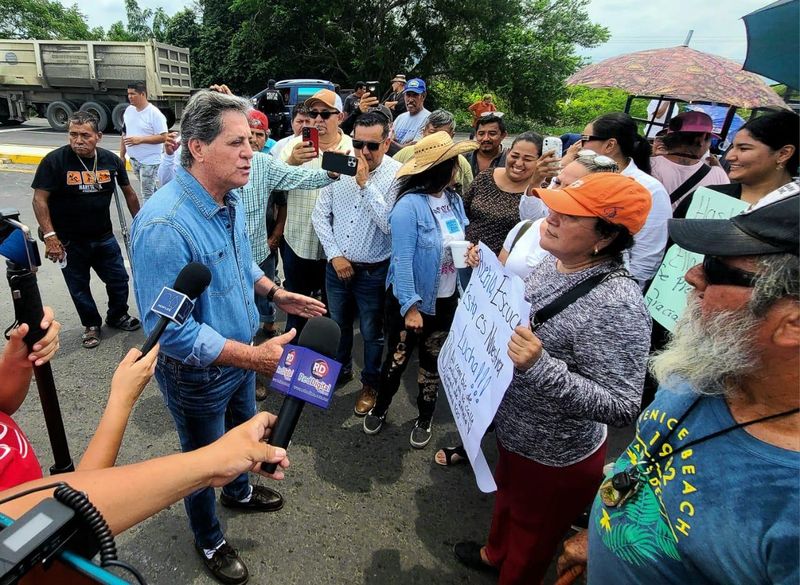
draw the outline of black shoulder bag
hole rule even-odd
[[[670,199],[672,204],[673,210],[678,206],[685,195],[691,190],[698,185],[701,180],[711,171],[711,167],[707,164],[703,164],[699,169],[670,194]]]
[[[590,277],[574,286],[566,291],[554,300],[537,311],[531,320],[531,328],[534,332],[547,321],[562,311],[577,300],[588,293],[599,284],[611,278],[620,277],[633,278],[627,270],[622,269],[609,272],[599,273]]]

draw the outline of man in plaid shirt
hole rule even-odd
[[[315,231],[311,219],[319,193],[319,188],[300,188],[288,192],[287,215],[282,254],[286,290],[314,296],[320,290],[325,303],[326,256]],[[339,129],[343,116],[336,104],[337,95],[332,90],[322,89],[304,102],[312,124],[319,131],[319,153],[299,136],[292,139],[281,152],[281,158],[292,166],[302,166],[308,169],[320,169],[323,151],[347,152],[352,150],[352,139]],[[307,320],[299,316],[291,315],[287,317],[286,331],[294,327],[299,335]]]
[[[274,279],[277,260],[277,248],[280,238],[271,233],[276,224],[276,207],[286,208],[286,191],[294,189],[318,189],[327,185],[334,180],[335,175],[324,170],[290,166],[254,148],[249,184],[241,188],[241,195],[245,213],[247,232],[251,244],[254,260],[270,279]],[[260,317],[263,337],[267,339],[274,335],[275,308],[265,297],[256,295],[255,299]],[[251,129],[263,128],[265,115],[257,110],[251,110],[247,116]],[[263,400],[266,395],[266,388],[261,380],[257,380],[256,389],[256,399]]]

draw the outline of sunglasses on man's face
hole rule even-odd
[[[366,146],[370,151],[374,152],[378,150],[383,142],[374,142],[358,140],[353,139],[352,142],[353,148],[356,150],[362,150]]]
[[[703,269],[706,283],[710,285],[721,285],[736,286],[752,288],[759,278],[758,274],[742,270],[726,263],[716,256],[706,255],[703,261]]]
[[[313,120],[320,116],[323,120],[327,120],[338,112],[323,110],[324,111],[316,110],[309,110],[308,113],[308,117]]]

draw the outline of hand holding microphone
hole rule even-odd
[[[332,319],[324,317],[314,317],[308,321],[300,335],[297,345],[311,350],[333,360],[336,354],[341,333],[339,326]],[[291,387],[290,393],[286,395],[268,440],[269,444],[276,447],[287,448],[305,403],[304,399],[291,395]],[[278,464],[272,463],[262,463],[261,470],[270,474],[275,473]]]

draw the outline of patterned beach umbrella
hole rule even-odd
[[[800,88],[800,0],[779,0],[743,17],[747,32],[747,55],[742,69],[760,74],[796,89]]]
[[[583,68],[567,79],[567,85],[581,85],[596,88],[619,88],[633,95],[662,96],[688,101],[706,101],[746,108],[763,107],[787,107],[779,95],[758,76],[742,69],[740,64],[718,56],[698,51],[685,46],[647,50],[610,58],[598,63]]]

